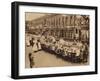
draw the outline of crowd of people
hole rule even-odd
[[[88,46],[88,44],[86,43],[84,43],[80,41],[75,41],[77,40],[71,41],[65,40],[61,38],[56,38],[52,36],[36,36],[38,37],[34,36],[30,36],[32,37],[28,38],[27,43],[27,45],[32,46],[32,50],[35,52],[40,51],[38,50],[43,50],[50,53],[51,54],[53,54],[57,56],[57,58],[62,58],[64,60],[75,63],[86,63],[88,60],[88,56],[89,52],[88,49],[89,51]]]
[[[69,40],[66,41],[61,38],[57,39],[53,38],[55,37],[49,36],[48,37],[44,37],[44,39],[41,39],[45,41],[41,42],[41,46],[43,50],[52,53],[50,54],[55,54],[56,56],[64,59],[65,60],[72,62],[80,63],[85,62],[87,62],[88,58],[88,44],[87,43],[83,43],[80,41],[67,41]]]

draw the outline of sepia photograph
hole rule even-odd
[[[55,4],[43,3],[22,2],[12,2],[12,42],[11,65],[12,65],[11,70],[11,77],[15,79],[37,78],[48,77],[70,76],[77,75],[81,75],[96,74],[98,73],[97,66],[97,51],[98,47],[97,40],[97,12],[97,7],[95,6],[74,5]]]
[[[76,66],[84,66],[89,65],[89,58],[90,38],[90,19],[89,15],[73,14],[68,14],[50,13],[43,13],[29,12],[25,12],[25,68],[34,68],[47,67],[51,67]]]

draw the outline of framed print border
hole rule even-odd
[[[97,18],[98,14],[97,14],[98,12],[96,11],[98,11],[96,6],[89,6],[73,5],[57,4],[41,3],[25,2],[12,2],[11,7],[11,17],[12,15],[11,20],[11,26],[12,24],[11,31],[11,48],[12,46],[11,50],[12,54],[11,52],[11,77],[14,79],[18,79],[33,78],[37,78],[48,77],[52,77],[65,76],[80,75],[96,74],[98,73],[98,67],[97,69],[98,65],[97,58],[97,54],[98,48],[97,47],[98,43],[97,38],[98,37],[97,32],[98,29],[97,28],[98,21],[97,20],[98,16]],[[19,11],[20,7],[19,9],[20,6],[38,6],[43,7],[47,7],[51,8],[49,7],[56,8],[63,8],[67,9],[65,8],[74,9],[81,9],[94,10],[95,12],[95,22],[94,20],[95,24],[95,34],[94,32],[95,36],[95,40],[94,38],[95,42],[95,49],[94,47],[95,51],[95,60],[94,64],[95,62],[94,66],[95,70],[93,71],[80,72],[76,72],[66,73],[67,72],[63,73],[57,73],[47,74],[49,73],[45,74],[41,74],[37,75],[38,74],[34,75],[19,75],[20,71],[19,66],[19,56],[20,58],[19,51],[19,39],[20,41],[19,34],[20,33],[19,30],[20,29],[19,26],[20,22],[19,21],[20,18],[19,13],[20,9]]]

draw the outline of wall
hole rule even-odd
[[[12,1],[15,1],[13,0],[1,0],[0,3],[0,38],[1,36],[0,41],[0,81],[12,81],[14,80],[10,78],[10,74],[11,62],[11,5],[10,5]],[[31,79],[28,80],[27,78],[26,81],[33,81],[31,80],[38,81],[48,81],[46,80],[51,81],[51,80],[54,81],[76,81],[74,80],[79,81],[99,81],[100,79],[100,74],[96,75],[91,75],[75,76],[59,77],[47,78]],[[98,11],[99,9],[100,11],[100,0],[21,0],[22,1],[28,1],[48,3],[53,3],[64,4],[83,5],[94,6],[98,6]],[[100,27],[100,23],[98,23],[98,32],[100,30],[99,25]],[[98,17],[98,22],[100,21],[100,15]],[[99,50],[98,55],[98,57],[100,57],[99,52],[100,54],[100,50]],[[100,13],[100,12],[99,10],[98,13],[99,15]],[[99,36],[98,40],[99,38],[98,42],[99,40],[100,41],[100,38]],[[97,44],[99,45],[100,44],[100,42]],[[98,66],[100,67],[100,63]],[[98,33],[99,35],[100,33],[100,32]],[[100,60],[100,59],[98,60],[99,62]],[[19,0],[17,0],[19,1],[21,1]],[[98,46],[98,48],[100,47]]]

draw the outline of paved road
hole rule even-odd
[[[51,67],[64,66],[71,66],[74,65],[72,66],[79,65],[83,65],[81,64],[77,64],[68,62],[63,60],[64,59],[58,58],[54,55],[49,53],[42,50],[33,54],[34,58],[34,62],[35,62],[34,66],[35,68],[38,67]],[[26,53],[25,58],[25,67],[28,68],[29,68],[29,63],[30,65],[28,55],[30,51],[31,53],[31,48],[30,47],[26,47],[26,51],[25,49]]]

